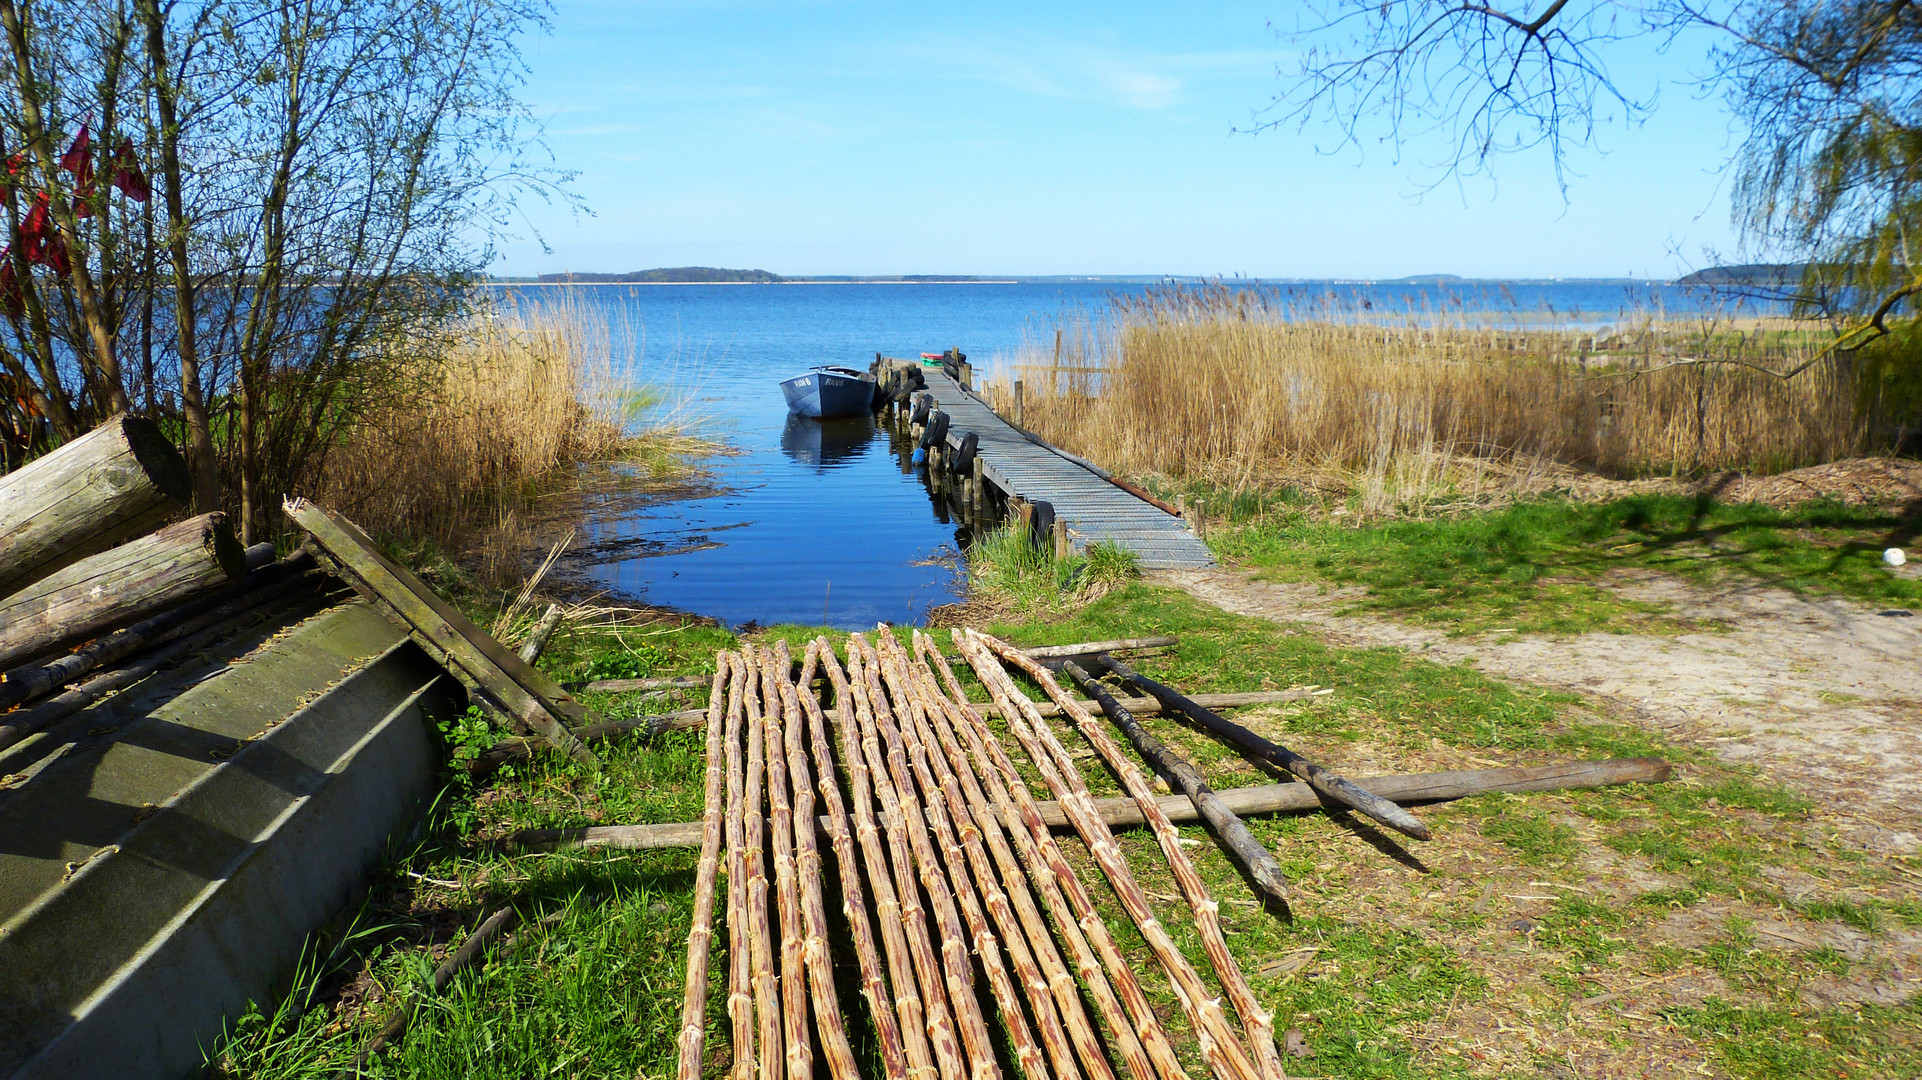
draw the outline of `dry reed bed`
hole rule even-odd
[[[558,306],[486,312],[455,329],[440,352],[409,359],[411,388],[363,415],[347,437],[332,450],[312,495],[378,534],[433,537],[454,550],[474,527],[500,529],[539,491],[578,465],[626,454],[637,438],[614,374],[611,341],[605,319],[582,305],[564,302]],[[655,428],[647,435],[671,435],[670,428]]]
[[[1794,379],[1775,375],[1814,357],[1816,334],[1735,334],[1701,323],[1654,323],[1604,342],[1620,351],[1596,353],[1594,334],[1537,329],[1521,333],[1466,326],[1388,325],[1317,310],[1309,321],[1246,292],[1170,290],[1121,307],[1107,328],[1071,335],[1055,358],[1036,349],[1021,357],[1025,424],[1044,437],[1123,472],[1246,488],[1276,486],[1312,477],[1389,500],[1508,487],[1544,472],[1591,471],[1617,477],[1696,474],[1720,469],[1767,473],[1878,450],[1851,361],[1822,358]],[[1004,414],[1011,404],[1010,376],[1004,372],[987,391]]]

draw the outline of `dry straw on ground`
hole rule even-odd
[[[1615,477],[1699,474],[1723,469],[1765,473],[1862,454],[1877,448],[1850,362],[1824,358],[1793,379],[1775,375],[1812,358],[1822,339],[1813,329],[1738,329],[1725,320],[1643,320],[1621,332],[1478,326],[1462,315],[1389,318],[1325,305],[1306,310],[1269,293],[1219,288],[1158,290],[1116,307],[1109,321],[1066,334],[1053,353],[1033,348],[1014,365],[1024,379],[1023,417],[1036,433],[1122,472],[1247,489],[1314,480],[1380,503],[1530,486],[1547,474],[1586,472]],[[987,392],[1005,414],[1011,406],[1011,374],[1003,371]]]

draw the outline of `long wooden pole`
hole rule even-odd
[[[794,869],[798,887],[803,930],[802,959],[807,971],[807,982],[824,1057],[835,1080],[860,1080],[858,1069],[836,993],[827,941],[828,927],[822,884],[822,866],[817,838],[814,789],[805,746],[807,720],[796,686],[789,676],[792,659],[786,641],[776,645],[772,665],[763,667],[774,674],[782,705],[783,733],[793,808]]]
[[[727,1009],[731,1024],[733,1059],[730,1080],[750,1080],[754,1072],[755,1055],[751,965],[753,948],[746,899],[745,783],[743,773],[743,748],[746,666],[740,654],[723,653],[721,659],[729,671],[729,695],[724,735],[727,777],[726,833],[728,869],[729,987]]]
[[[795,859],[794,816],[789,791],[784,712],[774,651],[763,648],[757,650],[761,680],[773,855],[781,936],[779,988],[782,1008],[786,1070],[790,1080],[810,1080],[813,1069],[812,1043],[809,1031],[805,937]],[[799,782],[806,784],[805,773]]]
[[[744,698],[748,715],[746,797],[746,827],[747,913],[751,937],[753,989],[758,1028],[757,1041],[757,1075],[760,1080],[781,1080],[784,1059],[783,1016],[779,998],[775,951],[770,927],[766,868],[767,828],[761,805],[766,794],[766,724],[758,686],[758,659],[754,645],[743,645],[742,658],[748,674]]]
[[[1195,919],[1203,947],[1226,994],[1240,1016],[1250,1042],[1254,1064],[1263,1080],[1286,1080],[1274,1036],[1272,1015],[1261,1005],[1228,947],[1219,920],[1219,905],[1210,894],[1182,844],[1178,831],[1160,810],[1156,796],[1139,767],[1125,755],[1094,716],[1075,703],[1045,668],[1007,646],[1003,655],[1037,682],[1066,709],[1076,726],[1120,780],[1124,789],[1141,807]],[[990,650],[1000,643],[992,637],[981,636]]]
[[[965,759],[951,756],[958,750],[945,713],[952,708],[923,660],[905,655],[901,661],[923,709],[915,716],[914,741],[922,746],[934,773],[934,789],[942,792],[984,905],[1002,936],[1012,965],[1023,986],[1054,1072],[1065,1080],[1077,1080],[1083,1071],[1076,1066],[1074,1054],[1095,1049],[1088,1075],[1095,1080],[1112,1080],[1113,1073],[1092,1039],[1093,1029],[1078,998],[1070,1001],[1057,996],[1058,989],[1074,990],[1073,980],[1055,949],[1028,889],[1026,877],[1002,835],[1002,826],[982,797],[978,781]],[[989,844],[997,845],[1006,862],[990,857]],[[915,630],[914,645],[926,640]],[[1006,886],[997,877],[997,862]]]
[[[1426,826],[1402,808],[1281,746],[1219,716],[1201,702],[1136,673],[1127,664],[1105,654],[1098,661],[1123,680],[1149,694],[1169,712],[1177,712],[1235,746],[1297,776],[1319,792],[1413,838],[1427,840],[1432,836]]]
[[[1286,877],[1275,857],[1252,835],[1240,818],[1228,809],[1194,765],[1155,737],[1099,683],[1075,662],[1064,663],[1064,671],[1099,704],[1104,714],[1125,734],[1136,750],[1160,774],[1172,777],[1235,860],[1246,869],[1262,891],[1285,911],[1289,896]]]
[[[968,741],[984,776],[995,775],[995,793],[1011,795],[1032,843],[1045,862],[1046,872],[1031,875],[1047,891],[1057,888],[1071,906],[1074,925],[1098,955],[1118,999],[1126,1009],[1133,1034],[1163,1080],[1188,1080],[1129,960],[1122,955],[1095,906],[1049,831],[1024,779],[985,722],[973,709],[964,712],[974,735]],[[956,631],[955,640],[978,672],[985,663],[992,670],[982,673],[983,682],[1005,715],[1018,718],[1010,723],[1011,730],[1021,715],[997,662]],[[1080,947],[1083,979],[1092,987],[1098,985]],[[1048,773],[1052,768],[1043,758],[1036,758],[1037,767]]]
[[[842,911],[848,923],[861,973],[863,991],[874,1023],[883,1069],[889,1080],[906,1080],[909,1074],[900,1026],[888,989],[862,886],[862,875],[827,735],[826,718],[808,683],[801,682],[796,696],[806,716],[818,790],[827,813],[822,820],[836,858],[842,890]],[[832,662],[832,647],[824,636],[810,643],[805,671],[813,670],[825,653]],[[832,977],[816,974],[816,984],[833,989]],[[850,707],[845,696],[837,698],[837,707]]]
[[[1008,722],[1108,878],[1116,894],[1170,980],[1174,992],[1195,1031],[1203,1056],[1218,1080],[1257,1080],[1257,1075],[1220,1006],[1156,915],[1112,833],[1093,810],[1092,798],[1072,759],[1042,718],[1019,707],[1026,700],[980,637],[970,633],[962,636],[970,661],[983,680],[998,683],[1016,710]]]
[[[1386,797],[1411,804],[1446,801],[1493,793],[1517,794],[1595,788],[1634,783],[1663,783],[1673,778],[1673,764],[1659,757],[1563,761],[1544,765],[1367,777],[1360,781]],[[569,846],[608,846],[631,849],[698,848],[702,825],[695,822],[521,830],[508,841],[519,850],[552,850]],[[1322,798],[1305,784],[1291,781],[1217,791],[1226,806],[1240,816],[1322,810]],[[1101,820],[1112,827],[1136,827],[1147,823],[1138,804],[1132,798],[1098,798],[1093,801]],[[1156,802],[1172,822],[1183,823],[1201,820],[1186,795],[1161,796]],[[1056,801],[1036,801],[1035,818],[1043,828],[1068,829],[1071,821]]]
[[[969,1075],[975,1080],[999,1080],[1001,1073],[973,985],[973,968],[954,897],[930,838],[923,808],[916,792],[891,706],[882,687],[878,654],[865,637],[851,634],[852,647],[861,653],[874,727],[864,732],[864,742],[884,810],[896,823],[895,836],[905,835],[905,849],[896,869],[907,866],[910,852],[922,887],[927,893],[935,927],[941,941],[936,983],[945,978],[947,999],[967,1054]]]
[[[870,722],[861,719],[871,709],[862,680],[849,678],[830,649],[821,653],[821,662],[835,691],[843,757],[848,764],[855,824],[887,956],[895,1009],[899,1018],[910,1075],[917,1080],[931,1080],[939,1073],[946,1080],[959,1076],[959,1067],[938,1070],[933,1048],[944,1041],[942,1063],[958,1061],[958,1048],[942,1001],[923,1001],[908,929],[910,924],[889,868],[888,855],[873,810],[872,782],[863,748],[862,731]],[[859,670],[860,657],[850,650],[849,666]],[[913,889],[909,900],[918,906],[918,889]]]
[[[1022,1009],[1021,999],[1003,956],[1002,942],[1005,938],[1011,957],[1018,943],[1029,971],[1035,968],[1027,954],[1023,936],[1011,917],[1002,925],[1000,937],[989,925],[981,893],[977,891],[959,832],[976,830],[964,806],[947,800],[944,791],[959,798],[951,776],[945,786],[937,777],[919,730],[925,727],[928,706],[905,662],[905,657],[892,633],[877,634],[883,674],[894,700],[898,739],[906,746],[908,762],[921,791],[926,820],[953,888],[954,897],[985,973],[1008,1039],[1022,1072],[1034,1080],[1048,1080],[1049,1071]],[[1068,1069],[1063,1080],[1075,1080],[1073,1058],[1044,989],[1037,999],[1054,1024],[1043,1028],[1048,1050]],[[983,888],[994,884],[994,876],[983,855]],[[1000,910],[1007,911],[1005,896],[1000,897]]]
[[[725,688],[728,664],[724,653],[712,679],[708,711],[703,840],[696,878],[694,908],[691,922],[677,1072],[677,1080],[699,1080],[705,1039],[708,965],[711,946],[715,885],[723,837],[725,808],[724,725],[726,706]]]

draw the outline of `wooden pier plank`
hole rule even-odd
[[[925,374],[928,391],[950,419],[947,443],[957,448],[966,432],[975,432],[984,477],[1005,493],[1052,504],[1057,520],[1067,523],[1070,540],[1079,548],[1107,540],[1135,553],[1144,569],[1196,568],[1215,565],[1206,545],[1182,521],[1069,460],[1033,442],[942,371],[930,368]]]

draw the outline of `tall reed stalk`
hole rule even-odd
[[[1612,335],[1548,326],[1478,326],[1458,313],[1388,316],[1330,305],[1303,307],[1255,290],[1174,288],[1117,303],[1108,322],[1072,329],[1056,343],[1030,349],[989,385],[989,396],[1005,414],[1012,408],[1012,376],[1022,376],[1024,423],[1046,438],[1122,472],[1245,487],[1275,486],[1311,476],[1380,496],[1488,489],[1545,466],[1621,477],[1731,470],[1770,472],[1860,454],[1878,448],[1877,423],[1848,357],[1823,358],[1792,379],[1777,375],[1815,357],[1823,339],[1815,329],[1780,326],[1748,333],[1707,316],[1690,322],[1650,318]]]
[[[374,533],[433,537],[450,547],[475,526],[490,526],[519,509],[534,493],[580,464],[622,455],[640,434],[628,413],[632,396],[617,383],[611,331],[604,314],[582,303],[565,301],[556,305],[488,311],[456,329],[438,352],[408,358],[410,391],[362,415],[331,450],[308,495],[343,512]]]

